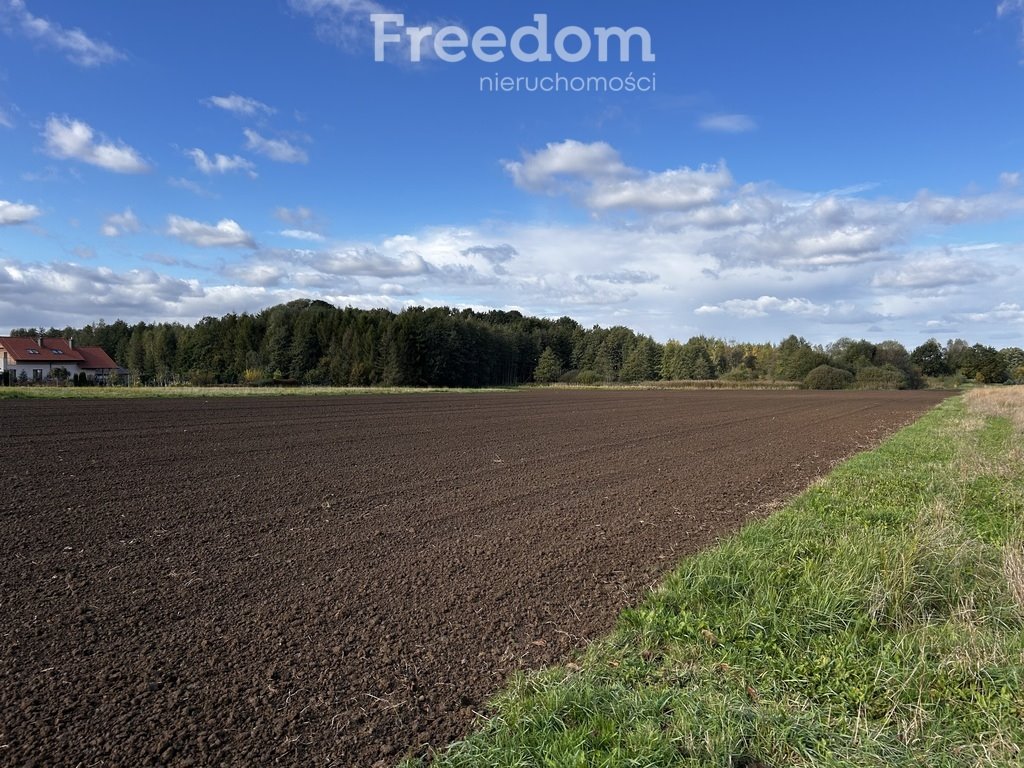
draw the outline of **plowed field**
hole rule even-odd
[[[798,491],[842,458],[872,445],[941,400],[935,393],[595,392],[542,391],[507,394],[380,397],[0,402],[0,764],[29,766],[174,765],[391,765],[407,754],[457,738],[512,671],[552,662],[611,626],[618,611],[635,600],[681,557],[701,549]]]

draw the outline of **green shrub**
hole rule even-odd
[[[581,371],[580,371],[576,377],[576,383],[580,385],[591,386],[601,383],[601,377],[593,370],[586,369]]]
[[[857,387],[863,389],[895,390],[908,388],[908,378],[904,372],[892,365],[886,365],[881,367],[870,366],[863,368],[857,373],[856,380]]]
[[[720,377],[723,381],[732,381],[741,382],[754,381],[757,377],[755,371],[743,365],[736,366]]]
[[[847,388],[852,384],[854,379],[853,374],[845,370],[826,365],[820,365],[809,372],[804,380],[804,384],[807,389],[822,390],[838,390]]]

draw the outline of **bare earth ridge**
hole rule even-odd
[[[182,400],[0,401],[2,473],[0,477],[0,643],[0,764],[29,766],[176,765],[391,765],[407,754],[456,739],[511,672],[555,661],[612,626],[618,611],[635,600],[681,557],[702,549],[801,489],[840,459],[874,444],[943,399],[942,393],[602,392],[541,391],[505,394]]]

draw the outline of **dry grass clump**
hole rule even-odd
[[[974,389],[963,396],[969,412],[985,417],[1005,418],[1012,424],[1015,431],[1019,433],[1024,433],[1024,386],[1019,387],[989,387]]]

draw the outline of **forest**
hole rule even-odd
[[[129,373],[131,382],[144,385],[287,385],[485,387],[558,382],[586,384],[664,380],[789,381],[815,388],[918,388],[935,379],[997,383],[1024,383],[1024,351],[1016,347],[999,349],[954,338],[943,344],[932,338],[909,352],[899,341],[874,342],[844,338],[822,347],[792,335],[778,342],[745,343],[702,336],[662,343],[622,326],[585,328],[568,316],[555,320],[524,316],[520,312],[418,307],[402,311],[345,309],[317,300],[298,300],[257,312],[204,318],[196,324],[99,322],[81,328],[13,329],[11,336],[62,336],[82,345],[100,345]]]

